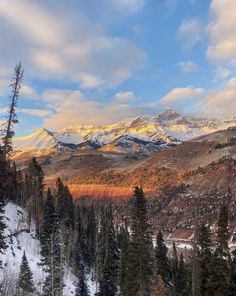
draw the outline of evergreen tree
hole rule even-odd
[[[46,200],[44,204],[43,217],[41,229],[40,234],[41,250],[41,254],[43,258],[41,262],[45,265],[49,265],[50,261],[50,257],[51,241],[52,236],[54,233],[56,226],[57,228],[56,223],[58,223],[54,200],[54,199],[49,188],[48,189],[47,196]]]
[[[152,283],[153,272],[152,243],[150,233],[150,226],[148,222],[147,215],[147,209],[146,200],[144,196],[143,192],[141,188],[136,187],[134,193],[134,197],[132,201],[131,224],[131,240],[129,246],[129,257],[127,277],[128,289],[126,296],[134,296],[132,295],[141,296],[149,296]]]
[[[51,230],[50,241],[49,254],[44,262],[47,262],[45,269],[47,275],[45,279],[43,290],[43,296],[62,296],[63,289],[64,285],[63,278],[64,269],[63,264],[64,266],[63,257],[63,243],[59,225],[58,216],[58,215],[55,216],[54,225],[54,229]]]
[[[127,222],[124,227],[121,227],[119,237],[119,246],[121,251],[120,254],[120,285],[121,295],[127,295],[127,292],[129,288],[129,283],[127,283],[128,274],[129,270],[128,271],[129,252],[130,237],[127,224]]]
[[[30,162],[28,166],[29,183],[29,187],[30,199],[28,204],[29,224],[32,216],[35,222],[35,234],[37,238],[39,238],[40,228],[42,218],[43,210],[43,204],[44,182],[44,173],[40,165],[34,157]]]
[[[74,227],[74,208],[73,199],[67,186],[64,186],[64,185],[59,177],[56,184],[57,192],[56,197],[57,195],[57,210],[59,218],[61,225],[65,226],[68,229],[66,230],[71,229],[71,231]]]
[[[96,241],[96,229],[97,227],[96,222],[95,211],[94,206],[90,206],[88,209],[87,230],[87,247],[89,256],[87,264],[88,267],[90,268],[94,267],[95,263],[95,253],[96,245],[95,247]]]
[[[91,266],[91,259],[94,254],[90,253],[90,247],[91,249],[92,247],[92,243],[89,238],[90,234],[90,229],[92,232],[92,233],[96,232],[96,227],[93,223],[91,224],[93,225],[89,225],[89,220],[88,207],[80,205],[77,209],[78,209],[77,218],[77,228],[78,236],[77,245],[80,250],[83,261],[86,266],[89,267]],[[91,229],[92,228],[90,227],[95,226],[95,229]],[[91,250],[92,253],[94,251],[92,250]]]
[[[212,250],[212,244],[210,236],[210,229],[203,224],[202,224],[198,227],[197,236],[197,241],[199,253],[198,259],[199,257],[200,275],[200,282],[201,280],[200,286],[201,294],[202,296],[206,295],[207,291],[207,286],[209,281],[210,275],[210,265],[212,258],[212,253],[211,248]]]
[[[165,244],[161,231],[159,231],[156,238],[156,242],[155,253],[157,269],[157,274],[161,275],[162,278],[166,284],[169,282],[170,278],[170,267],[168,257],[168,250]]]
[[[183,257],[183,256],[182,252],[180,256],[178,268],[176,276],[176,295],[181,296],[188,296],[187,286],[188,276],[187,270],[185,264]]]
[[[17,285],[18,290],[19,288],[19,292],[18,294],[23,296],[24,295],[29,295],[35,291],[35,289],[33,281],[33,276],[28,263],[25,252],[24,251],[20,267],[20,271],[18,280]]]
[[[229,252],[228,241],[229,237],[228,224],[228,208],[225,206],[223,206],[220,211],[218,222],[217,239],[217,243],[216,248],[211,260],[210,267],[210,272],[209,281],[206,285],[207,289],[206,296],[217,296],[228,295],[229,291],[230,272],[229,265]]]
[[[228,219],[228,209],[226,205],[222,206],[220,211],[218,220],[217,239],[216,254],[217,254],[222,257],[224,256],[228,257],[229,255],[229,251],[228,242],[230,235],[229,236]]]
[[[87,284],[85,273],[85,266],[82,258],[81,253],[79,249],[77,249],[76,254],[76,259],[79,270],[78,281],[76,285],[76,289],[75,296],[89,296],[90,294]]]
[[[177,281],[178,267],[179,263],[177,251],[176,247],[175,242],[173,242],[173,246],[172,250],[173,254],[171,260],[171,275],[172,291],[172,295],[174,295],[175,296],[177,292]]]
[[[104,228],[101,229],[101,235],[105,242],[104,247],[104,252],[100,253],[101,259],[100,258],[101,265],[101,274],[99,278],[99,291],[96,296],[115,296],[117,291],[118,274],[119,262],[119,252],[114,228],[112,211],[111,207],[106,207],[104,212],[105,216],[105,223],[103,224]]]

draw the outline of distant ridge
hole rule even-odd
[[[167,110],[154,116],[150,115],[144,115],[124,120],[110,125],[96,126],[83,124],[78,126],[66,127],[58,131],[50,131],[45,128],[40,129],[34,133],[30,135],[13,139],[14,143],[16,155],[31,151],[36,151],[38,155],[45,155],[53,150],[62,149],[68,149],[77,150],[89,148],[122,153],[141,153],[150,154],[171,145],[175,145],[188,140],[236,125],[236,118],[225,120],[220,120],[182,115],[173,110]]]

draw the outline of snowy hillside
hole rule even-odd
[[[44,277],[44,273],[41,266],[39,265],[41,257],[40,254],[40,244],[38,240],[34,238],[33,233],[34,233],[33,228],[29,231],[27,231],[27,216],[24,210],[12,203],[7,203],[5,210],[5,223],[7,227],[6,229],[5,236],[8,237],[7,240],[8,247],[4,254],[0,254],[0,259],[3,263],[3,270],[0,269],[0,279],[4,279],[3,286],[3,290],[8,289],[7,296],[14,295],[11,291],[15,287],[18,276],[22,256],[24,251],[25,251],[29,264],[31,271],[32,269],[35,287],[38,293],[42,291]],[[74,295],[76,278],[66,266],[65,269],[65,274],[64,279],[65,285],[63,296],[69,296]],[[92,282],[88,280],[90,288],[91,294],[93,296],[95,288]]]
[[[55,149],[61,149],[65,148],[74,149],[78,149],[93,148],[107,151],[124,152],[155,152],[161,144],[169,145],[178,143],[222,129],[226,129],[227,127],[236,125],[236,119],[222,121],[214,119],[200,118],[196,118],[189,116],[184,116],[179,114],[172,110],[168,110],[158,115],[154,116],[149,115],[145,116],[141,116],[122,121],[112,125],[100,126],[83,125],[66,128],[56,132],[49,131],[46,129],[42,129],[31,135],[14,139],[15,150],[18,154],[24,152],[35,150],[38,154],[47,153]]]

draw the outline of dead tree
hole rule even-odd
[[[12,139],[14,135],[14,126],[17,122],[18,124],[17,116],[15,110],[19,97],[19,93],[23,79],[23,74],[24,72],[22,68],[21,62],[20,62],[16,65],[15,69],[11,84],[10,83],[11,91],[11,95],[9,96],[10,102],[9,110],[8,111],[8,115],[4,130],[3,131],[3,139],[2,137],[3,145],[3,152],[6,157],[10,157],[9,156],[13,149],[12,146]]]

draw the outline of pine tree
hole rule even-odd
[[[0,192],[1,198],[3,198],[2,191],[3,189],[4,193],[4,198],[10,199],[16,201],[16,186],[14,178],[14,167],[12,167],[12,163],[10,159],[10,155],[13,149],[12,144],[12,139],[14,135],[14,125],[18,122],[17,117],[15,110],[19,97],[19,93],[23,77],[23,72],[22,68],[21,63],[16,65],[13,78],[10,85],[11,89],[11,95],[9,96],[10,102],[6,123],[3,125],[3,129],[1,130],[2,138],[2,144],[0,150],[0,169],[2,170],[0,174]]]
[[[187,271],[183,257],[183,254],[181,253],[179,261],[178,270],[176,276],[176,295],[181,296],[188,296],[187,285],[188,275]]]
[[[73,199],[67,186],[64,185],[60,179],[61,178],[58,178],[56,183],[57,193],[56,191],[57,207],[57,212],[59,217],[61,233],[65,244],[64,254],[66,259],[69,264],[73,258],[73,241],[74,219],[74,208]]]
[[[95,263],[95,259],[96,239],[96,231],[97,227],[96,222],[95,211],[94,206],[90,206],[88,209],[87,228],[87,247],[89,256],[87,264],[88,267],[90,268],[94,267]]]
[[[165,244],[161,231],[159,231],[156,238],[156,242],[155,253],[157,270],[157,274],[161,275],[162,278],[166,284],[167,284],[170,279],[170,267],[168,257],[168,250]]]
[[[25,252],[24,251],[20,267],[20,271],[18,280],[17,285],[18,290],[19,288],[19,295],[29,295],[35,291],[35,289],[33,281],[33,275],[30,269],[26,256]]]
[[[121,295],[127,295],[127,292],[129,288],[129,283],[127,283],[128,274],[129,270],[128,271],[129,252],[130,237],[129,233],[127,223],[126,223],[123,228],[122,226],[120,231],[119,238],[119,243],[121,252],[120,255],[120,285]]]
[[[228,295],[229,291],[230,272],[229,265],[229,252],[228,241],[229,237],[228,224],[228,209],[225,205],[221,208],[218,220],[217,241],[216,248],[211,260],[210,267],[210,271],[209,282],[206,284],[207,290],[206,296],[217,296]]]
[[[91,266],[90,263],[91,258],[92,254],[91,254],[89,249],[91,246],[89,240],[90,232],[89,234],[90,229],[92,232],[96,231],[96,227],[93,223],[89,227],[88,216],[88,208],[85,206],[79,206],[77,209],[77,218],[76,216],[77,223],[77,227],[76,231],[78,232],[77,246],[80,250],[83,261],[86,266],[86,267]],[[91,226],[95,226],[95,229],[91,229]]]
[[[200,282],[201,280],[200,286],[201,294],[202,296],[206,295],[207,291],[207,286],[209,281],[210,273],[210,265],[212,258],[212,253],[211,248],[212,250],[212,244],[210,236],[210,229],[203,224],[201,224],[198,228],[197,237],[197,241],[199,252],[198,259],[199,257],[200,277]]]
[[[67,186],[64,186],[64,185],[59,177],[56,184],[57,192],[56,197],[57,195],[57,210],[61,224],[65,226],[68,229],[66,230],[71,229],[71,231],[74,227],[74,208],[73,199]]]
[[[173,242],[173,246],[172,250],[173,254],[171,260],[171,274],[172,290],[172,294],[175,296],[177,295],[177,279],[178,267],[179,263],[177,251],[176,247],[175,242]]]
[[[43,290],[43,296],[62,296],[63,289],[64,285],[63,279],[64,269],[63,264],[64,266],[63,257],[63,243],[59,225],[58,215],[56,215],[53,227],[55,227],[51,230],[50,241],[49,254],[47,258],[48,259],[43,261],[48,263],[47,264],[45,268],[45,270],[47,275],[45,279]]]
[[[76,252],[76,260],[79,270],[78,281],[76,285],[76,289],[75,296],[89,296],[90,294],[87,284],[85,273],[85,266],[82,258],[81,253],[79,249],[77,249]]]
[[[29,187],[30,198],[28,204],[29,225],[32,216],[35,222],[35,234],[37,238],[39,238],[40,228],[43,212],[43,204],[44,182],[44,173],[40,165],[37,161],[34,157],[30,162],[28,166],[29,184],[28,183]]]
[[[100,257],[101,267],[101,274],[99,278],[99,291],[96,296],[115,296],[117,291],[118,276],[117,278],[119,263],[119,253],[115,231],[113,221],[113,217],[111,207],[106,207],[104,214],[105,219],[105,223],[103,224],[104,228],[101,229],[101,235],[104,240],[104,252],[100,253],[101,259]]]
[[[51,241],[52,236],[56,227],[56,223],[58,223],[54,200],[54,199],[49,188],[48,189],[47,196],[46,200],[44,204],[43,217],[41,229],[40,233],[41,253],[41,254],[43,258],[42,260],[42,264],[47,265],[49,265],[50,261],[50,257]]]
[[[16,65],[14,73],[14,76],[12,80],[11,87],[10,104],[8,112],[8,117],[3,134],[4,134],[2,139],[3,143],[3,153],[5,156],[9,156],[9,155],[12,151],[12,139],[14,135],[14,125],[18,122],[15,110],[19,97],[19,93],[21,86],[23,78],[23,71],[21,63],[19,62],[20,63]]]
[[[147,209],[146,200],[144,196],[143,192],[141,188],[136,187],[134,193],[134,197],[132,201],[131,226],[131,239],[129,247],[129,256],[128,269],[127,280],[128,286],[127,296],[131,296],[135,295],[140,296],[150,296],[150,289],[153,275],[153,271],[152,244],[150,233],[150,228],[147,217]]]
[[[220,256],[229,256],[229,250],[228,243],[229,237],[228,218],[228,209],[226,205],[222,206],[220,211],[218,221],[217,240],[216,253]]]

